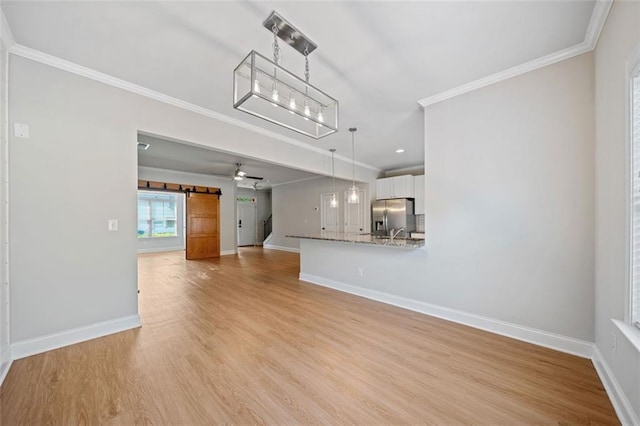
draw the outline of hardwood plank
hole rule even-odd
[[[620,424],[590,361],[493,334],[299,281],[299,255],[257,248],[244,248],[235,256],[186,262],[182,252],[139,255],[140,311],[144,327],[15,361],[0,391],[0,421],[1,425],[26,424],[363,424]]]

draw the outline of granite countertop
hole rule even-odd
[[[370,234],[350,233],[322,232],[322,233],[302,235],[286,235],[286,237],[293,238],[319,240],[373,245],[385,247],[394,247],[412,249],[423,247],[426,244],[424,239],[397,237],[392,241],[387,237],[374,236]]]

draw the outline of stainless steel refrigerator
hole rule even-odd
[[[398,230],[403,227],[405,231],[397,236],[408,237],[410,233],[416,230],[416,224],[414,212],[414,204],[413,200],[407,199],[389,199],[385,200],[377,200],[372,203],[372,234],[382,236],[389,235],[390,229]]]

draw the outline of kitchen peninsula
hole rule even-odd
[[[373,245],[374,246],[410,249],[416,249],[424,246],[425,242],[424,239],[398,237],[394,238],[377,236],[371,234],[353,233],[329,232],[323,232],[318,234],[298,235],[287,235],[288,238],[295,238],[303,240],[315,240],[335,242]],[[302,241],[301,248],[302,250]]]
[[[305,235],[289,235],[290,238],[298,238],[300,242],[300,280],[349,293],[415,310],[422,310],[408,298],[417,298],[416,286],[407,280],[398,279],[399,269],[418,278],[422,273],[420,265],[427,264],[427,252],[424,239],[413,239],[378,237],[369,234],[324,232],[319,234]]]

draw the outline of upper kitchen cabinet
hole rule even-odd
[[[380,200],[382,199],[405,198],[414,198],[415,194],[414,189],[414,176],[410,175],[398,176],[378,179],[376,182],[376,199]]]
[[[393,182],[393,178],[380,178],[382,179],[377,179],[376,184],[376,199],[380,200],[383,199],[393,198],[392,193],[393,195],[393,189],[394,187]]]
[[[420,175],[418,176],[414,176],[414,185],[415,193],[414,210],[416,215],[425,214],[425,175]]]

